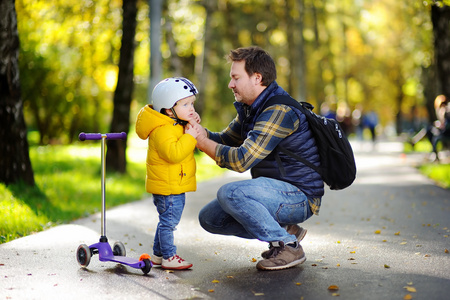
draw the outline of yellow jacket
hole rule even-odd
[[[194,151],[197,142],[195,138],[189,134],[184,134],[184,127],[171,118],[156,111],[150,105],[146,105],[140,111],[137,117],[136,124],[136,132],[139,137],[144,140],[148,138],[148,143],[146,181],[146,189],[148,193],[164,195],[179,194],[196,190],[196,165],[194,155]]]

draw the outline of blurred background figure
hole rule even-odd
[[[370,110],[368,113],[364,114],[362,118],[362,122],[363,128],[368,128],[371,134],[371,139],[375,144],[376,138],[376,130],[375,132],[376,127],[378,124],[378,116],[374,110]]]
[[[449,148],[450,144],[450,111],[449,100],[443,95],[438,95],[435,100],[434,106],[436,113],[436,120],[425,128],[421,129],[416,135],[412,137],[411,142],[413,146],[426,136],[432,145],[432,151],[434,154],[436,160],[439,160],[438,149],[438,144],[441,143],[443,148]]]

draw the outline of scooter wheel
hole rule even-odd
[[[145,263],[145,266],[141,268],[141,269],[145,275],[149,273],[152,267],[152,265],[150,259],[145,259],[141,260]]]
[[[118,241],[114,243],[113,248],[113,254],[116,256],[126,256],[126,250],[125,246],[120,242]]]
[[[83,267],[87,267],[89,265],[90,261],[92,255],[91,250],[87,245],[83,244],[82,244],[78,247],[77,252],[77,260],[79,264]]]

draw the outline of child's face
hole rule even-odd
[[[176,102],[176,104],[174,107],[176,113],[179,119],[186,121],[190,121],[189,120],[194,118],[195,114],[194,101],[195,103],[196,97],[193,95],[186,98],[180,100]]]

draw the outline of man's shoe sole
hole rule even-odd
[[[306,256],[303,256],[303,257],[286,265],[269,267],[263,266],[258,263],[256,267],[261,270],[278,270],[287,269],[303,263],[306,261]]]

